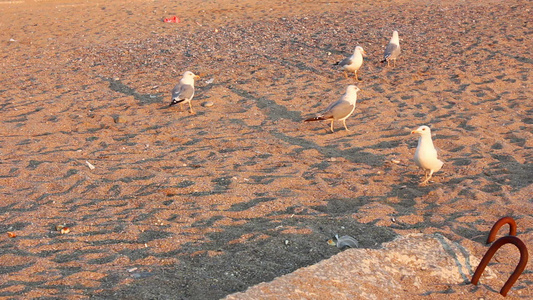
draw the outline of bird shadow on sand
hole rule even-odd
[[[119,80],[116,80],[112,78],[102,77],[100,76],[99,78],[109,83],[109,87],[111,90],[125,95],[132,96],[137,100],[138,100],[140,105],[143,105],[163,102],[163,97],[155,95],[147,94],[142,94],[138,93],[135,89],[130,87]]]

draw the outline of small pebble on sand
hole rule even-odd
[[[204,105],[202,106],[206,107],[210,107],[214,105],[214,102],[210,101],[208,101],[202,104]]]

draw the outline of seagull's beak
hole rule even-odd
[[[412,132],[411,130],[411,134],[419,133],[418,132],[417,130],[413,130]]]
[[[367,55],[366,51],[362,50],[362,54],[365,58]]]
[[[194,78],[196,79],[200,79],[201,77],[199,75],[195,75]]]

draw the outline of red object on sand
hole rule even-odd
[[[166,18],[165,17],[164,22],[171,23],[179,23],[180,21],[180,19],[176,16],[172,16],[174,17]]]

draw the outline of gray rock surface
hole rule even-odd
[[[498,280],[494,272],[488,266],[483,275],[480,282],[499,289],[496,292],[470,285],[470,280],[481,258],[471,256],[470,251],[439,234],[424,235],[420,234],[410,234],[385,244],[383,249],[349,249],[321,262],[278,278],[270,282],[256,285],[243,292],[226,296],[226,300],[249,299],[401,299],[415,298],[478,299],[487,295],[496,298],[501,297],[498,292],[505,279]]]

